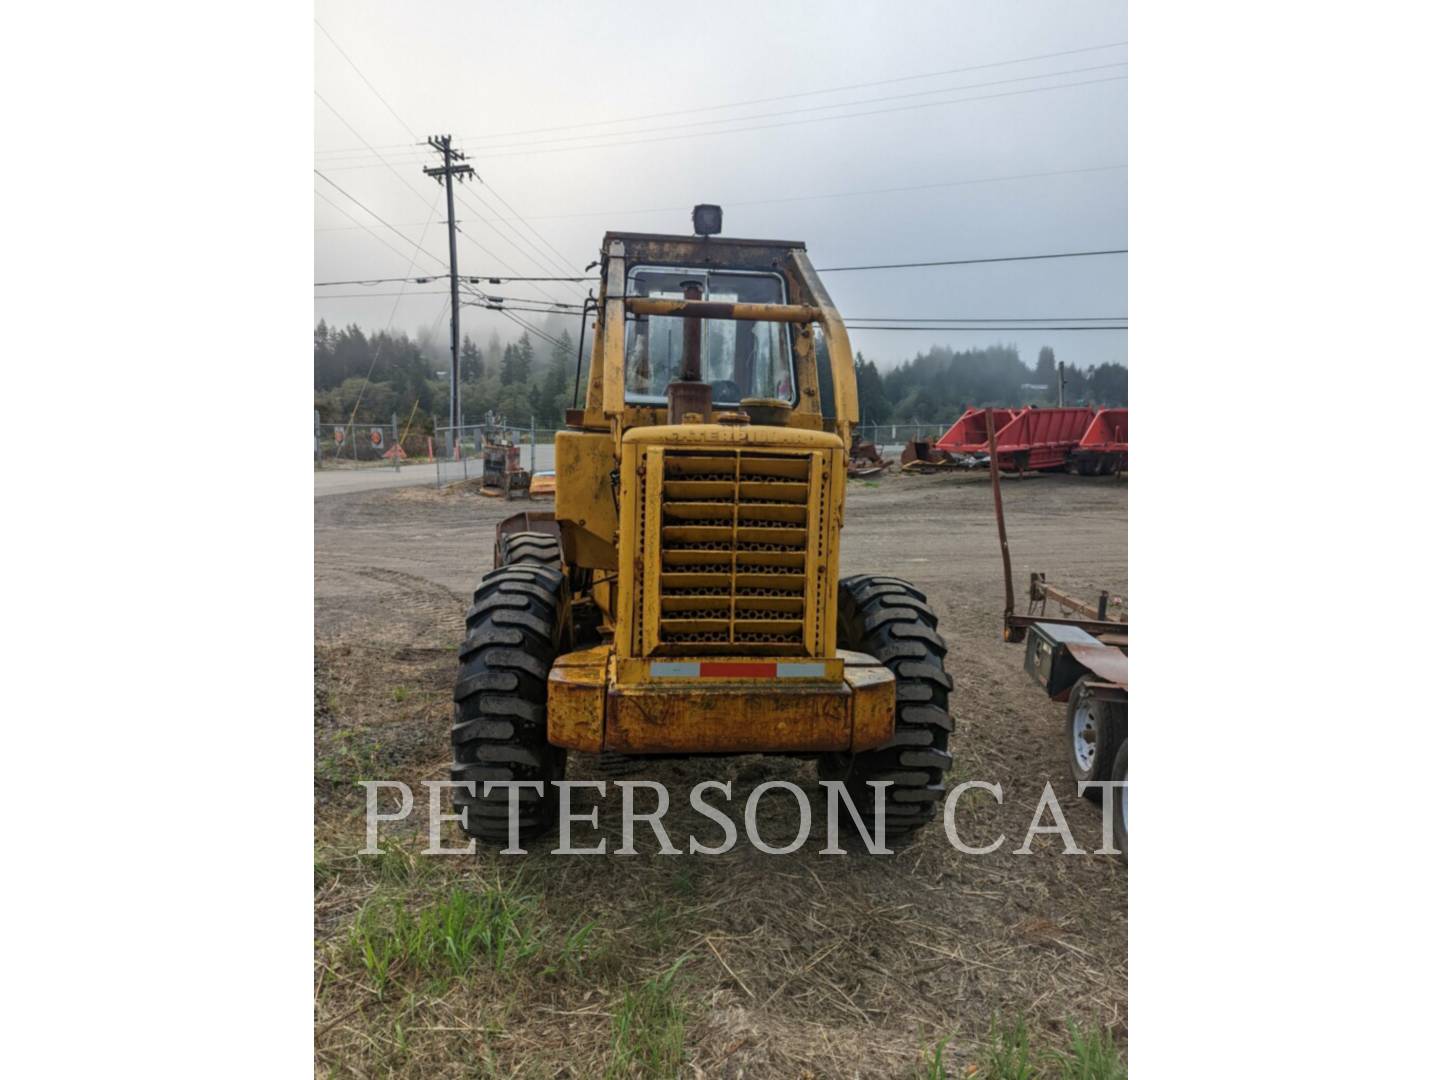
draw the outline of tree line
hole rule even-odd
[[[357,422],[387,422],[393,414],[404,424],[413,415],[412,431],[431,432],[435,416],[443,426],[449,409],[449,348],[430,342],[416,342],[403,333],[367,334],[356,325],[333,329],[322,320],[316,325],[314,342],[315,408],[324,424],[347,422],[353,413]],[[484,347],[467,334],[463,339],[460,357],[461,412],[467,424],[480,423],[488,410],[504,416],[512,424],[548,429],[562,427],[564,410],[571,405],[576,369],[576,343],[568,329],[558,329],[551,340],[534,339],[527,329],[516,340],[504,341],[493,331]]]
[[[860,352],[855,359],[860,412],[863,422],[950,422],[969,406],[1055,405],[1058,392],[1059,362],[1052,347],[1041,347],[1034,365],[1026,364],[1013,344],[961,350],[937,345],[883,372]],[[446,417],[449,398],[449,344],[413,340],[403,333],[367,333],[354,324],[338,329],[321,320],[314,329],[315,407],[323,424],[342,423],[354,416],[361,423],[388,422],[392,414],[418,432],[432,431],[432,417]],[[575,387],[577,345],[569,329],[551,324],[542,340],[526,331],[509,342],[493,331],[483,346],[468,335],[463,338],[460,369],[461,404],[466,423],[479,423],[488,410],[503,415],[511,424],[548,430],[561,427]],[[1115,362],[1080,369],[1064,365],[1065,404],[1127,405],[1129,369]],[[829,379],[822,377],[822,410],[832,415]],[[822,340],[820,346],[822,371],[829,371]]]
[[[999,345],[961,350],[937,345],[883,372],[861,353],[856,353],[856,376],[861,417],[864,422],[951,422],[968,407],[1055,406],[1058,400],[1059,363],[1052,346],[1041,347],[1034,367],[1023,362],[1015,345]],[[1081,369],[1064,365],[1064,400],[1067,405],[1126,406],[1128,398],[1128,369],[1119,363],[1105,363]]]

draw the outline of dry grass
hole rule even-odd
[[[419,652],[402,663],[344,648],[322,650],[319,755],[316,882],[317,1062],[323,1071],[363,1075],[670,1076],[681,1059],[687,1076],[926,1076],[939,1042],[946,1076],[984,1065],[997,1015],[1027,1020],[1036,1046],[1055,1050],[1070,1041],[1066,1020],[1124,1035],[1124,957],[1111,954],[1117,937],[1123,949],[1123,916],[1074,895],[1060,897],[1066,864],[1051,845],[1033,857],[964,858],[948,846],[938,826],[896,857],[821,856],[821,834],[791,857],[766,856],[744,845],[720,857],[660,856],[647,829],[637,831],[638,857],[551,857],[540,845],[526,858],[481,851],[472,857],[424,857],[423,818],[385,829],[384,855],[356,856],[364,842],[363,801],[354,780],[383,776],[411,782],[424,808],[422,781],[446,776],[449,664]],[[405,920],[413,938],[457,892],[512,907],[522,922],[509,957],[479,946],[454,965],[442,949],[413,941],[377,980],[356,937]],[[719,831],[684,805],[687,785],[703,775],[735,783],[730,816],[738,821],[744,795],[765,779],[787,779],[813,789],[813,767],[802,762],[752,757],[704,762],[660,762],[647,774],[670,786],[672,807],[665,824],[680,847],[691,833],[711,844]],[[1023,836],[1030,809],[1008,819],[978,799],[960,810],[962,830]],[[601,800],[601,834],[618,847],[618,799]],[[1102,881],[1121,872],[1111,859],[1085,859]],[[787,822],[762,820],[762,831],[775,843]],[[570,775],[586,779],[592,762],[577,754]],[[387,687],[419,687],[399,700]]]

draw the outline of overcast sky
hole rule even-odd
[[[804,240],[817,267],[1126,248],[1126,10],[1117,2],[905,2],[674,4],[429,2],[424,5],[318,0],[315,16],[355,66],[316,28],[314,102],[317,169],[426,249],[411,270],[410,246],[316,176],[315,281],[401,276],[439,271],[446,256],[443,197],[425,231],[439,187],[419,170],[437,158],[408,144],[431,133],[451,133],[479,173],[458,208],[462,273],[574,273],[595,258],[605,229],[690,233],[688,207],[703,200],[723,205],[726,235]],[[1022,263],[828,274],[823,277],[843,317],[1118,316],[1127,314],[1124,255]],[[1013,342],[1030,364],[1043,343],[1079,366],[1127,359],[1124,332],[884,332],[851,329],[854,345],[886,367],[938,342],[956,347]],[[376,330],[391,320],[397,286],[316,289],[316,316]],[[446,298],[437,284],[412,286],[393,313],[396,330],[445,329]],[[465,308],[462,327],[483,344],[493,327],[510,337],[517,329],[493,314]],[[577,286],[514,284],[491,291],[574,300]],[[528,224],[483,221],[517,214]],[[357,228],[340,206],[385,240]],[[1005,61],[1085,49],[1021,63]]]

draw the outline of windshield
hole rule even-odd
[[[743,398],[776,398],[794,404],[794,380],[787,323],[709,319],[702,321],[701,350],[701,379],[711,385],[714,404],[737,406]],[[685,319],[673,316],[636,316],[627,319],[625,361],[626,401],[641,404],[664,404],[667,385],[679,376]],[[700,282],[704,301],[785,304],[784,280],[773,274],[635,267],[628,273],[628,296],[668,299],[684,299],[683,282]]]

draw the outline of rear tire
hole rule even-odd
[[[851,754],[824,754],[818,764],[821,778],[842,780],[867,829],[874,833],[874,795],[868,781],[893,781],[885,790],[885,845],[893,849],[910,842],[915,831],[933,818],[936,806],[945,796],[944,775],[952,759],[946,748],[954,723],[948,712],[948,695],[954,683],[942,666],[948,649],[937,631],[938,620],[921,591],[901,579],[884,576],[854,576],[839,582],[838,646],[871,655],[891,670],[896,679],[896,715],[894,736],[878,749]],[[850,825],[848,813],[841,820]]]
[[[484,795],[484,781],[541,781],[542,790],[519,789],[520,839],[540,836],[554,825],[557,804],[552,782],[564,777],[565,751],[547,743],[547,679],[555,658],[569,647],[569,590],[561,570],[527,561],[494,569],[483,577],[466,618],[467,637],[459,652],[460,668],[454,694],[452,781],[474,783],[475,795],[456,787],[451,796],[456,811],[465,813],[464,830],[478,839],[508,842],[510,789],[499,787]]]
[[[1116,845],[1128,861],[1128,740],[1122,742],[1115,757],[1109,779],[1118,782],[1125,782],[1125,787],[1114,789],[1112,797],[1112,807],[1113,833]]]
[[[495,567],[500,567],[528,563],[551,567],[557,570],[562,569],[562,556],[559,537],[551,533],[529,531],[504,534],[497,539],[495,555]]]
[[[1073,687],[1070,693],[1066,716],[1066,729],[1071,769],[1077,784],[1108,780],[1117,753],[1127,736],[1127,718],[1125,706],[1118,702],[1100,700],[1095,697],[1089,677],[1082,677]],[[1090,787],[1083,790],[1084,797],[1097,804],[1102,802],[1103,793],[1100,788]]]

